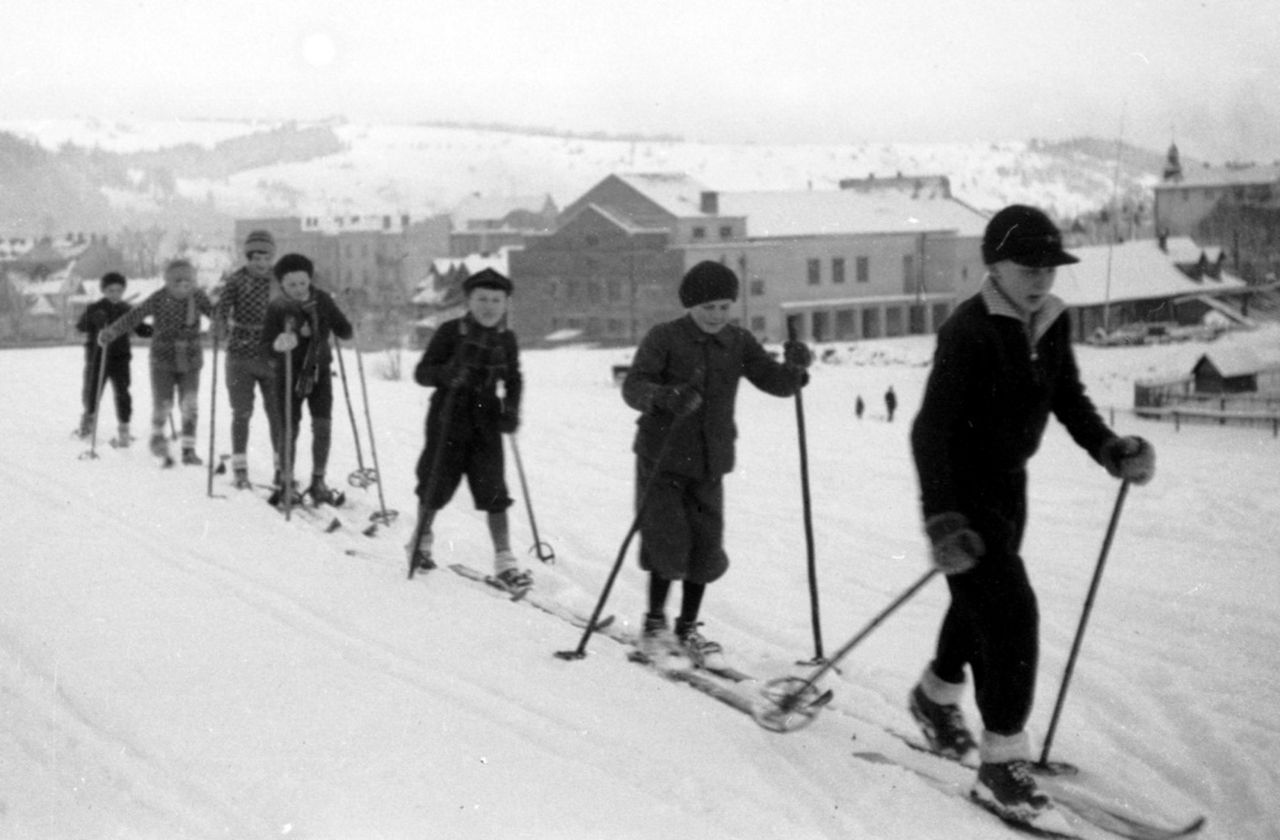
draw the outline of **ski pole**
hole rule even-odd
[[[168,418],[170,430],[171,430],[171,440],[179,440],[179,435],[173,416],[172,411],[170,411]]]
[[[615,581],[619,573],[631,541],[639,530],[649,495],[669,451],[681,418],[677,418],[668,431],[653,465],[651,473],[641,490],[635,515],[617,554],[615,561],[581,639],[576,649],[567,651],[557,651],[554,656],[570,661],[578,660],[585,657],[587,644],[594,632]]]
[[[807,441],[802,389],[798,389],[794,395],[799,451],[804,528],[807,556],[807,567],[812,625],[815,655],[810,661],[796,663],[804,665],[824,663],[824,658],[819,607],[819,593],[817,576],[807,449]],[[794,322],[788,322],[789,341],[796,341],[796,330]]]
[[[368,437],[374,473],[375,477],[380,475],[378,460],[369,403],[361,351],[358,342],[353,342],[356,358],[368,433]],[[398,511],[387,509],[381,482],[376,480],[379,500],[379,510],[370,515],[371,525],[362,532],[367,536],[372,536],[376,531],[378,525],[390,525],[398,515]]]
[[[281,480],[286,522],[291,520],[293,476],[293,355],[291,347],[285,354],[285,384],[282,403],[283,414],[282,463],[282,476]],[[285,333],[294,334],[293,318],[285,318]]]
[[[365,467],[363,459],[358,426],[350,394],[343,356],[339,340],[336,334],[333,338],[334,349],[338,362],[339,373],[348,414],[352,428],[358,468],[348,476],[348,485],[363,489],[378,481],[378,477],[374,471]]]
[[[509,437],[516,464],[525,504],[533,535],[534,543],[530,550],[544,563],[553,563],[555,558],[555,552],[550,546],[540,540],[525,473],[520,454],[516,436],[513,432]]]
[[[1096,596],[1105,564],[1117,527],[1123,504],[1128,492],[1130,483],[1127,479],[1122,481],[1120,486],[1082,612],[1078,627],[1066,665],[1061,686],[1047,731],[1038,765],[1044,767],[1049,765],[1048,758],[1067,691],[1084,633]]]
[[[98,417],[105,385],[106,348],[99,345],[99,359],[94,402],[90,449],[78,457],[82,460],[89,459],[96,459],[100,457],[96,452],[96,442],[98,422]]]
[[[213,486],[215,470],[215,440],[218,373],[219,331],[218,323],[214,322],[211,326],[212,335],[211,384],[207,480],[207,496],[214,498]]]
[[[789,732],[807,725],[823,705],[832,698],[829,692],[819,695],[816,690],[816,683],[830,671],[885,620],[919,591],[940,571],[932,567],[902,593],[855,635],[830,659],[817,668],[809,678],[791,677],[778,678],[767,683],[762,693],[766,702],[756,710],[755,719],[764,728],[779,732]]]

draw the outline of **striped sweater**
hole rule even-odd
[[[109,342],[135,328],[145,318],[151,315],[153,322],[150,359],[152,366],[168,367],[181,371],[199,369],[203,363],[199,315],[213,316],[214,310],[213,304],[203,290],[197,289],[185,298],[177,298],[166,288],[162,288],[126,314],[103,329],[101,335]]]

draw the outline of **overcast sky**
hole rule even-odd
[[[1207,161],[1280,159],[1280,5],[1274,0],[975,0],[507,0],[6,0],[0,16],[0,113],[7,118],[91,115],[112,120],[209,117],[310,118],[340,114],[354,120],[499,122],[583,131],[670,133],[693,140],[801,143],[1048,139],[1087,135],[1130,142],[1161,152],[1175,139],[1184,156]]]

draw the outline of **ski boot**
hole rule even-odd
[[[125,423],[121,423],[118,428],[117,436],[109,441],[110,445],[115,448],[126,448],[130,446],[134,439],[130,432],[129,424]]]
[[[964,684],[945,683],[931,673],[930,669],[909,695],[909,711],[918,724],[930,750],[955,760],[963,760],[977,745],[965,722],[962,710],[958,704],[960,690]],[[943,694],[957,702],[936,702],[927,695],[923,684],[926,680],[939,688],[933,694]]]
[[[183,465],[190,465],[199,466],[203,465],[203,461],[196,453],[194,449],[190,448],[183,448],[181,458]]]
[[[409,556],[409,560],[413,569],[427,571],[437,568],[432,556],[433,534],[428,530],[421,535],[417,546],[406,544],[406,551]]]
[[[233,472],[233,487],[240,490],[252,488],[252,484],[249,478],[247,468],[236,468]]]
[[[325,504],[335,507],[340,507],[345,501],[345,494],[341,492],[328,487],[322,477],[313,477],[307,493],[311,498],[313,505],[318,506]]]
[[[1055,807],[1051,798],[1040,789],[1033,774],[1031,761],[1021,759],[1001,762],[983,762],[978,769],[977,779],[970,795],[974,801],[1012,825],[1029,828],[1038,833],[1072,835],[1071,826]]]
[[[678,619],[675,627],[678,646],[695,667],[722,671],[726,666],[722,654],[722,647],[719,643],[706,639],[697,629],[701,622]]]
[[[653,664],[659,664],[676,649],[676,644],[672,638],[665,614],[646,614],[643,619],[641,633],[636,645],[636,650],[628,657],[635,661]]]
[[[81,439],[87,439],[92,436],[95,416],[86,412],[81,418],[80,423],[74,435]]]

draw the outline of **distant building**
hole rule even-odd
[[[1064,300],[1072,312],[1073,337],[1079,341],[1090,338],[1099,330],[1110,332],[1129,324],[1152,323],[1197,324],[1211,310],[1221,311],[1227,317],[1240,317],[1221,302],[1248,291],[1244,281],[1223,272],[1195,279],[1182,271],[1177,263],[1178,256],[1162,249],[1160,240],[1138,240],[1119,244],[1076,247],[1070,250],[1081,262],[1058,267],[1053,293]],[[1175,252],[1188,254],[1190,240],[1175,240]]]
[[[785,339],[789,327],[812,340],[847,340],[933,331],[948,314],[958,292],[976,290],[982,272],[978,244],[986,217],[961,203],[949,198],[914,198],[899,190],[717,193],[683,173],[611,174],[564,209],[554,232],[528,239],[525,249],[511,254],[511,275],[523,292],[514,304],[523,336],[533,339],[572,338],[609,343],[634,343],[652,325],[682,313],[676,290],[683,273],[696,262],[713,259],[734,268],[742,281],[737,320],[765,341]]]
[[[450,214],[453,225],[449,238],[449,257],[463,257],[474,254],[490,254],[509,247],[522,246],[527,235],[547,232],[553,229],[559,212],[553,199],[548,195],[496,197],[473,194],[459,203]]]
[[[1235,166],[1183,169],[1176,145],[1171,145],[1162,181],[1154,186],[1154,213],[1156,234],[1196,237],[1198,225],[1222,202],[1230,204],[1280,206],[1280,165],[1239,167]]]

